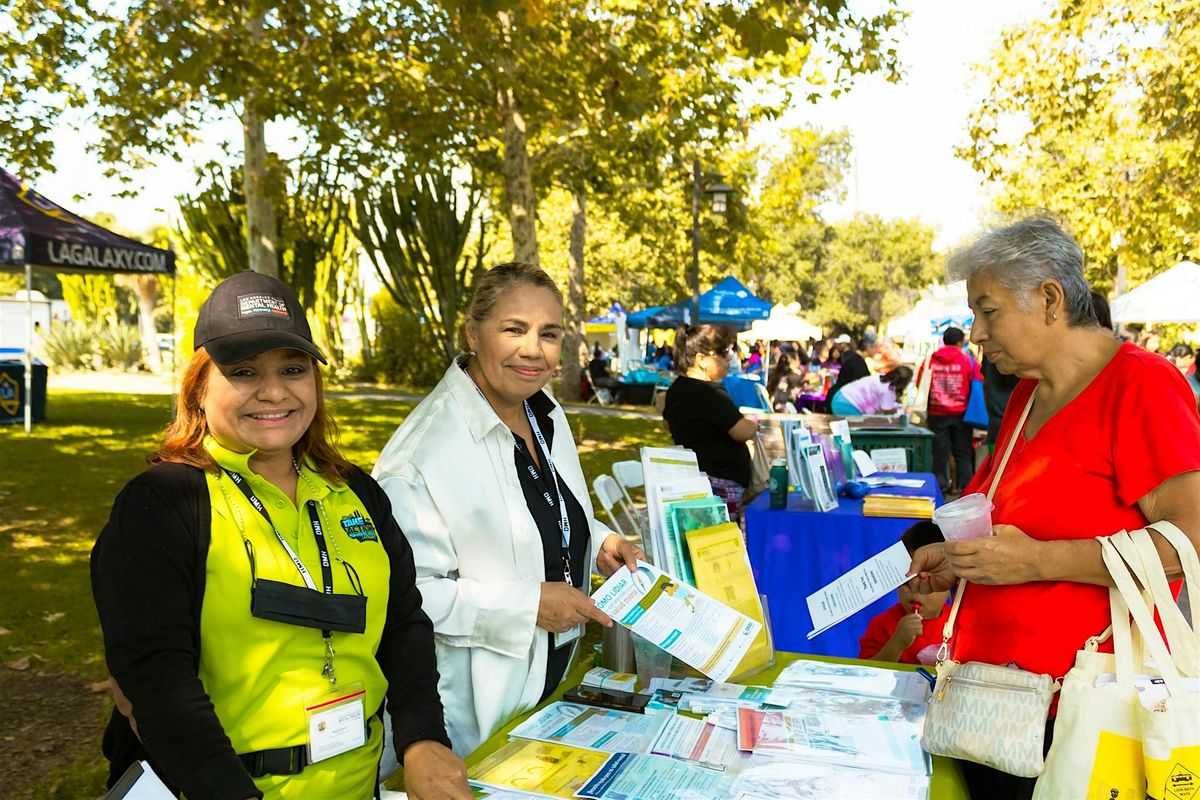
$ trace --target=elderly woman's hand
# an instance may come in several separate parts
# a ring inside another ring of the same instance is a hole
[[[909,587],[915,592],[926,594],[936,592],[947,591],[955,585],[958,577],[954,572],[945,556],[943,543],[925,545],[914,552],[908,574],[913,576],[908,582]]]
[[[640,547],[626,540],[618,534],[610,534],[604,541],[597,556],[597,568],[603,576],[608,577],[615,573],[620,567],[626,566],[632,571],[636,571],[638,560],[646,560],[646,555]]]
[[[1038,550],[1040,542],[1031,538],[1015,526],[1003,524],[993,525],[993,537],[947,542],[943,545],[946,561],[954,574],[976,584],[1003,585],[1020,584],[1040,580]]]

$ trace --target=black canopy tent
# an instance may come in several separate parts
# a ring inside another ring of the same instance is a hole
[[[25,372],[25,431],[30,432],[32,421],[32,349],[34,341],[34,324],[32,306],[32,270],[36,267],[59,272],[99,273],[107,274],[128,273],[175,274],[175,254],[170,251],[152,247],[115,233],[82,218],[56,204],[24,185],[11,173],[0,168],[0,270],[13,271],[24,269],[26,277],[26,297],[29,309]]]

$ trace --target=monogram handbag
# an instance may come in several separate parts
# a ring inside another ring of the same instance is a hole
[[[928,753],[976,762],[1019,777],[1037,777],[1044,768],[1044,738],[1050,703],[1059,686],[1051,676],[1008,667],[976,662],[959,663],[948,658],[950,640],[967,581],[959,579],[950,615],[943,629],[943,643],[938,652],[937,679],[928,705],[921,744]],[[1021,435],[1033,401],[1032,394],[1011,436],[987,495],[991,501],[1017,438]]]

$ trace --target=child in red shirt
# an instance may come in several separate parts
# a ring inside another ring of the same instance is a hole
[[[859,658],[865,659],[916,664],[934,662],[934,655],[943,638],[944,614],[949,591],[936,592],[924,594],[915,592],[905,583],[897,589],[899,603],[872,619],[860,641]],[[920,521],[906,530],[901,539],[910,555],[922,546],[945,541],[939,529],[932,521]]]

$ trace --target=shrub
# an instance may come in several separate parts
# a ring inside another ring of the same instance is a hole
[[[400,307],[386,292],[382,292],[374,299],[373,312],[378,331],[372,349],[372,357],[362,366],[365,376],[375,380],[416,388],[432,387],[440,380],[447,366],[447,359],[430,334],[427,323],[416,313],[409,309]]]
[[[92,327],[76,320],[52,326],[50,333],[43,340],[43,348],[46,359],[55,366],[70,369],[95,369],[96,333]]]
[[[98,346],[103,363],[107,366],[127,370],[133,369],[142,361],[143,355],[139,333],[133,325],[122,323],[107,326],[101,330],[98,339]]]

